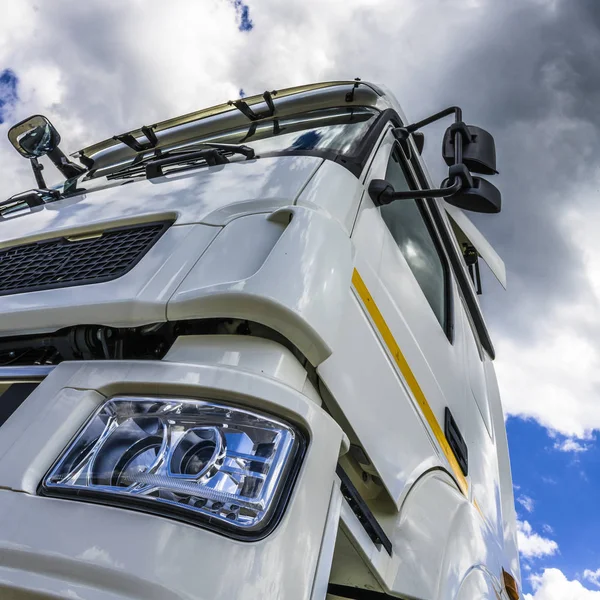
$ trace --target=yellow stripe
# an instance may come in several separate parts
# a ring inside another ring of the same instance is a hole
[[[468,485],[454,454],[448,443],[447,439],[434,414],[419,384],[385,321],[357,270],[355,268],[352,278],[352,282],[357,292],[398,367],[420,408],[451,468],[462,492],[468,496]]]

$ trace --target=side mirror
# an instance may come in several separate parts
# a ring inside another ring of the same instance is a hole
[[[459,122],[450,126],[446,131],[443,139],[442,150],[443,158],[448,166],[453,165],[455,160],[454,147],[454,133],[459,130],[463,133],[462,156],[462,163],[472,172],[489,175],[497,174],[496,165],[496,160],[495,143],[492,135],[484,129]]]
[[[477,177],[472,177],[473,183],[472,187],[464,187],[452,195],[444,197],[445,201],[452,205],[465,210],[482,213],[499,213],[501,210],[501,193],[495,186],[483,178]],[[442,188],[449,186],[449,180],[445,180],[442,184]]]
[[[61,139],[58,132],[46,117],[39,115],[35,115],[15,125],[9,129],[8,136],[10,142],[21,155],[27,158],[38,158],[54,151],[58,146]]]
[[[29,159],[39,188],[47,188],[42,174],[43,166],[39,163],[38,158],[47,155],[52,162],[66,179],[77,177],[85,173],[86,169],[70,161],[59,148],[61,138],[59,133],[46,117],[39,115],[34,115],[11,127],[8,132],[8,138],[15,149],[24,157]]]

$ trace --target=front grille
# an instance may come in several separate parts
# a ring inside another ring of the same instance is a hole
[[[134,267],[170,225],[170,223],[151,223],[108,230],[71,239],[64,237],[11,247],[0,250],[0,295],[4,295],[110,281],[122,276]]]

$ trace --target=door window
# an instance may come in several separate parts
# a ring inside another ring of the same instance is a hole
[[[446,268],[441,256],[432,230],[420,201],[413,199],[408,200],[398,200],[381,207],[381,215],[423,292],[442,328],[447,331],[447,283]],[[411,190],[403,165],[403,158],[396,146],[388,161],[385,179],[398,191]]]

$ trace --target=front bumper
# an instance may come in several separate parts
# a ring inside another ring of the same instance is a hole
[[[186,364],[170,362],[104,362],[100,363],[62,363],[5,423],[0,434],[0,598],[172,599],[196,599],[311,598],[335,477],[335,468],[343,436],[337,424],[308,396],[274,378],[218,364]],[[269,536],[258,542],[243,542],[191,525],[131,510],[80,501],[40,497],[37,492],[41,479],[93,410],[108,397],[122,393],[212,398],[258,408],[299,424],[309,435],[309,446],[282,521]]]

